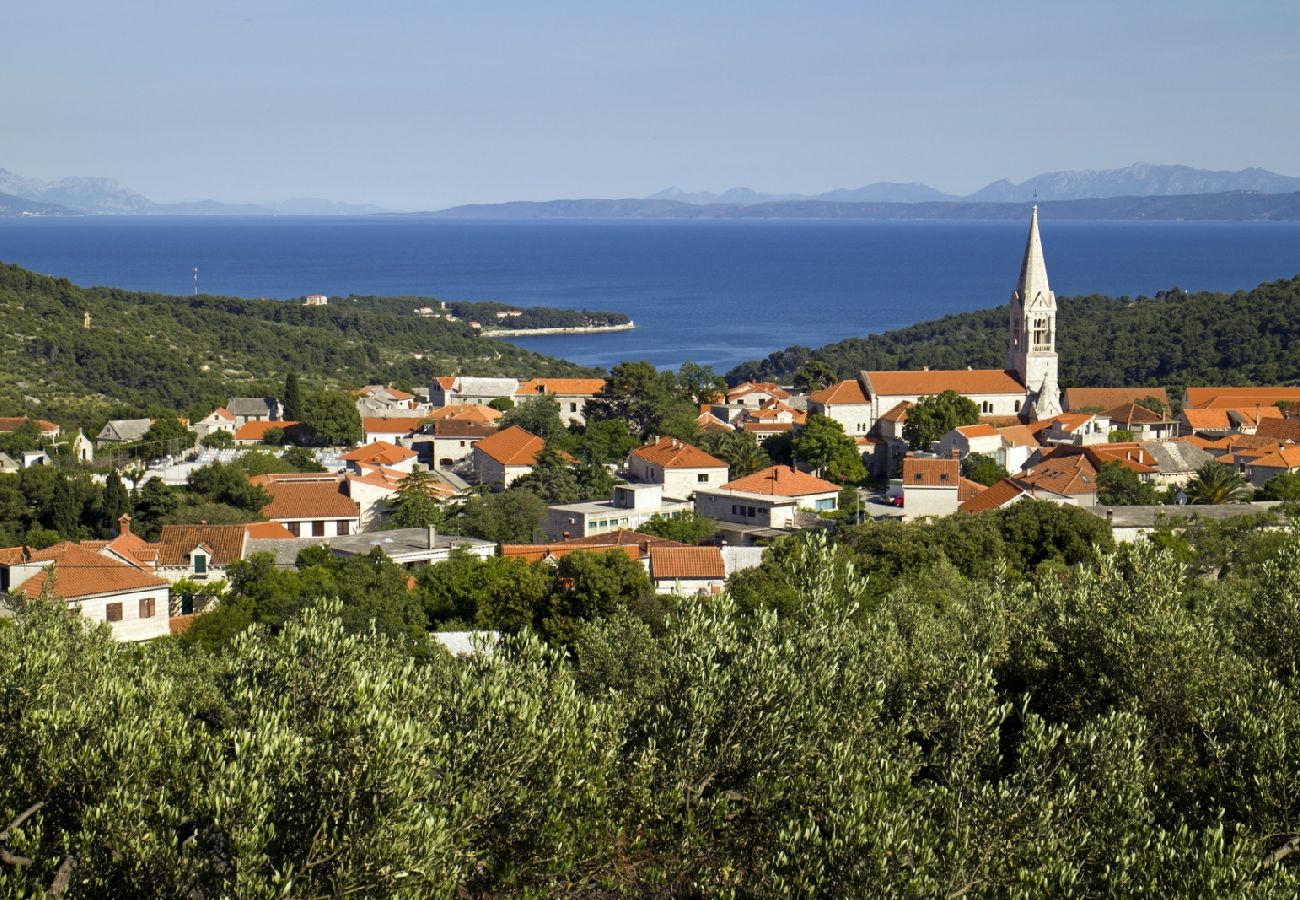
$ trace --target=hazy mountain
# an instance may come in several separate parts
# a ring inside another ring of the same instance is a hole
[[[30,200],[7,193],[0,192],[0,216],[9,217],[28,215],[53,216],[79,215],[74,211],[59,205]]]
[[[1287,193],[1300,190],[1300,178],[1281,175],[1259,168],[1249,168],[1238,171],[1209,171],[1178,165],[1157,165],[1138,163],[1121,169],[1047,172],[1018,184],[1005,179],[994,182],[965,198],[977,201],[1010,202],[1031,200],[1037,190],[1039,199],[1054,200],[1135,196],[1162,196],[1219,193],[1231,191],[1255,191],[1263,193]]]
[[[513,219],[574,218],[680,218],[863,219],[891,220],[909,219],[1024,220],[1030,214],[1027,202],[949,201],[850,203],[808,199],[734,205],[717,204],[707,205],[670,200],[628,199],[609,200],[595,199],[467,205],[430,213],[415,214],[444,218]],[[1300,192],[1276,194],[1239,191],[1193,195],[1101,198],[1039,202],[1045,217],[1055,220],[1145,219],[1158,220],[1300,220]]]
[[[27,178],[0,168],[0,193],[32,201],[64,207],[69,211],[97,214],[173,215],[361,215],[384,212],[382,208],[374,205],[341,203],[317,198],[300,198],[264,203],[227,203],[215,200],[202,200],[171,203],[157,203],[111,179],[99,177],[70,177],[51,182]]]
[[[674,186],[644,198],[651,201],[664,200],[699,205],[723,204],[728,205],[740,205],[797,199],[803,199],[805,195],[795,194],[782,194],[760,193],[746,187],[735,187],[721,193],[703,192],[686,192]]]
[[[814,196],[810,199],[837,202],[897,202],[901,203],[952,200],[959,199],[956,195],[948,194],[918,182],[901,183],[887,182],[877,182],[858,188],[846,188],[838,189]]]

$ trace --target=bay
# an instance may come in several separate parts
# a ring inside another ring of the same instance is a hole
[[[418,294],[450,300],[494,300],[515,304],[625,311],[639,326],[633,332],[512,339],[530,349],[599,367],[634,358],[673,367],[688,359],[723,370],[796,343],[812,346],[1006,302],[1018,272],[1028,223],[919,221],[642,220],[462,221],[398,216],[338,217],[97,217],[0,219],[0,259],[83,284],[189,295],[195,266],[203,293],[285,299],[310,294]],[[1169,289],[1232,291],[1300,273],[1300,223],[1040,221],[1050,279],[1058,296],[1098,293],[1134,296]]]

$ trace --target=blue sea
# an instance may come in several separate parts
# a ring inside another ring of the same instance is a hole
[[[795,343],[812,346],[1006,302],[1018,273],[1028,223],[921,221],[462,221],[393,217],[110,217],[0,219],[0,259],[83,284],[184,294],[193,292],[192,269],[198,266],[203,293],[288,299],[308,294],[420,294],[448,300],[495,300],[517,305],[546,305],[623,311],[639,326],[630,333],[519,338],[522,347],[603,367],[628,359],[645,359],[664,367],[691,360],[723,370]],[[1098,293],[1134,296],[1167,289],[1232,291],[1300,273],[1300,223],[1064,222],[1040,221],[1051,284],[1058,296]]]

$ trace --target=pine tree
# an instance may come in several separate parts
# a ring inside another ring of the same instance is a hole
[[[300,421],[302,416],[302,396],[296,372],[290,372],[286,378],[282,408],[282,418],[291,421]]]
[[[130,497],[118,472],[114,470],[109,473],[105,484],[103,506],[103,517],[102,526],[106,535],[113,535],[120,517],[130,511]]]

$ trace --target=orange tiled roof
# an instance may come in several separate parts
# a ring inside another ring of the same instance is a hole
[[[1278,468],[1290,470],[1300,468],[1300,445],[1285,445],[1275,452],[1256,459],[1251,465],[1269,468]]]
[[[488,405],[480,404],[451,404],[431,411],[425,419],[435,421],[439,421],[451,419],[484,423],[490,423],[499,419],[502,413]]]
[[[1025,394],[1025,387],[1012,372],[1000,370],[922,370],[918,371],[866,371],[863,375],[872,394],[878,397],[901,396],[926,396],[939,394],[947,390],[953,390],[962,394]]]
[[[963,503],[974,498],[985,490],[985,485],[967,478],[963,477],[959,479],[958,502]]]
[[[775,465],[723,485],[721,489],[776,496],[794,497],[840,491],[839,486],[789,466]]]
[[[522,383],[515,392],[515,396],[535,396],[541,394],[551,394],[571,396],[593,396],[602,392],[607,380],[598,378],[546,378],[534,378]]]
[[[263,522],[249,523],[243,526],[250,540],[287,539],[291,539],[295,536],[280,522]]]
[[[224,407],[216,407],[210,415],[216,416],[216,417],[230,421],[234,421],[235,417],[231,412]]]
[[[1209,409],[1187,408],[1182,411],[1182,415],[1188,426],[1196,430],[1229,430],[1234,426],[1227,410],[1221,409]]]
[[[368,435],[379,434],[408,436],[418,433],[428,421],[427,417],[364,417],[362,421],[363,431]]]
[[[986,437],[999,437],[999,431],[991,425],[982,423],[973,425],[959,426],[953,429],[967,438]]]
[[[747,381],[729,389],[726,395],[728,401],[740,398],[751,393],[762,392],[779,399],[788,399],[791,395],[773,382],[759,382]]]
[[[629,454],[665,469],[692,468],[727,468],[727,463],[714,457],[698,448],[672,437],[662,437],[657,440],[632,450]]]
[[[492,435],[498,430],[495,425],[485,422],[474,421],[467,419],[447,418],[435,422],[433,426],[435,437],[478,439]]]
[[[77,545],[65,542],[46,549],[31,552],[29,561],[54,565],[53,594],[68,599],[163,587],[169,583],[149,573]],[[48,567],[13,589],[30,597],[40,596],[47,579]]]
[[[362,463],[371,463],[388,466],[414,458],[419,455],[410,449],[398,446],[386,441],[376,441],[361,447],[357,448],[342,455],[341,458],[348,461]]]
[[[198,546],[206,546],[211,552],[210,565],[223,566],[242,558],[247,533],[245,525],[163,525],[158,544],[160,549],[159,564],[165,566],[189,566],[189,552]]]
[[[260,512],[269,519],[346,519],[359,517],[359,509],[357,503],[341,492],[341,482],[336,479],[328,481],[284,480],[275,479],[266,481],[261,486],[273,498]]]
[[[656,580],[673,579],[725,579],[725,564],[719,547],[685,547],[652,546],[649,551],[651,578]]]
[[[59,426],[43,419],[32,420],[27,417],[0,417],[0,432],[13,432],[24,426],[30,421],[34,422],[41,433],[50,434],[59,431]]]
[[[1155,397],[1168,408],[1169,402],[1165,388],[1147,387],[1108,387],[1076,388],[1072,387],[1065,390],[1065,399],[1068,411],[1077,412],[1085,410],[1105,410],[1136,403],[1140,399]]]
[[[1262,405],[1274,405],[1280,401],[1300,402],[1300,387],[1245,387],[1241,388],[1219,387],[1190,387],[1186,389],[1186,408],[1205,408],[1222,404],[1234,407]]]
[[[958,487],[960,478],[960,462],[953,458],[926,458],[906,457],[903,462],[903,487]]]
[[[821,405],[866,404],[869,400],[862,388],[861,384],[856,378],[841,381],[809,395],[807,400]]]
[[[1013,477],[1019,487],[1031,492],[1042,491],[1062,496],[1074,496],[1096,492],[1096,470],[1086,456],[1081,454],[1048,456],[1031,468]]]
[[[1137,424],[1153,424],[1167,421],[1163,416],[1135,403],[1128,403],[1110,410],[1107,415],[1114,424],[1132,425]]]
[[[1063,413],[1050,419],[1049,430],[1056,430],[1068,433],[1073,432],[1083,427],[1093,420],[1094,416],[1088,413]]]
[[[1268,437],[1283,441],[1300,442],[1300,419],[1291,419],[1271,418],[1260,421],[1256,434],[1262,437]]]
[[[538,455],[544,448],[545,444],[543,440],[518,426],[513,425],[477,442],[475,450],[483,453],[503,465],[516,466],[530,466],[535,464]]]
[[[272,429],[280,429],[287,434],[292,430],[300,427],[300,422],[289,420],[280,420],[274,421],[261,420],[257,421],[248,421],[234,432],[233,439],[239,441],[263,441],[268,431]]]
[[[697,427],[704,431],[729,431],[734,430],[733,426],[725,422],[714,415],[710,412],[702,412],[697,418]]]
[[[1025,492],[1009,479],[1004,479],[984,489],[969,499],[961,503],[959,508],[963,511],[971,514],[1001,508],[1023,494]]]
[[[880,416],[880,420],[884,421],[901,422],[906,422],[908,411],[916,405],[909,401],[901,401],[893,406],[886,412]]]

